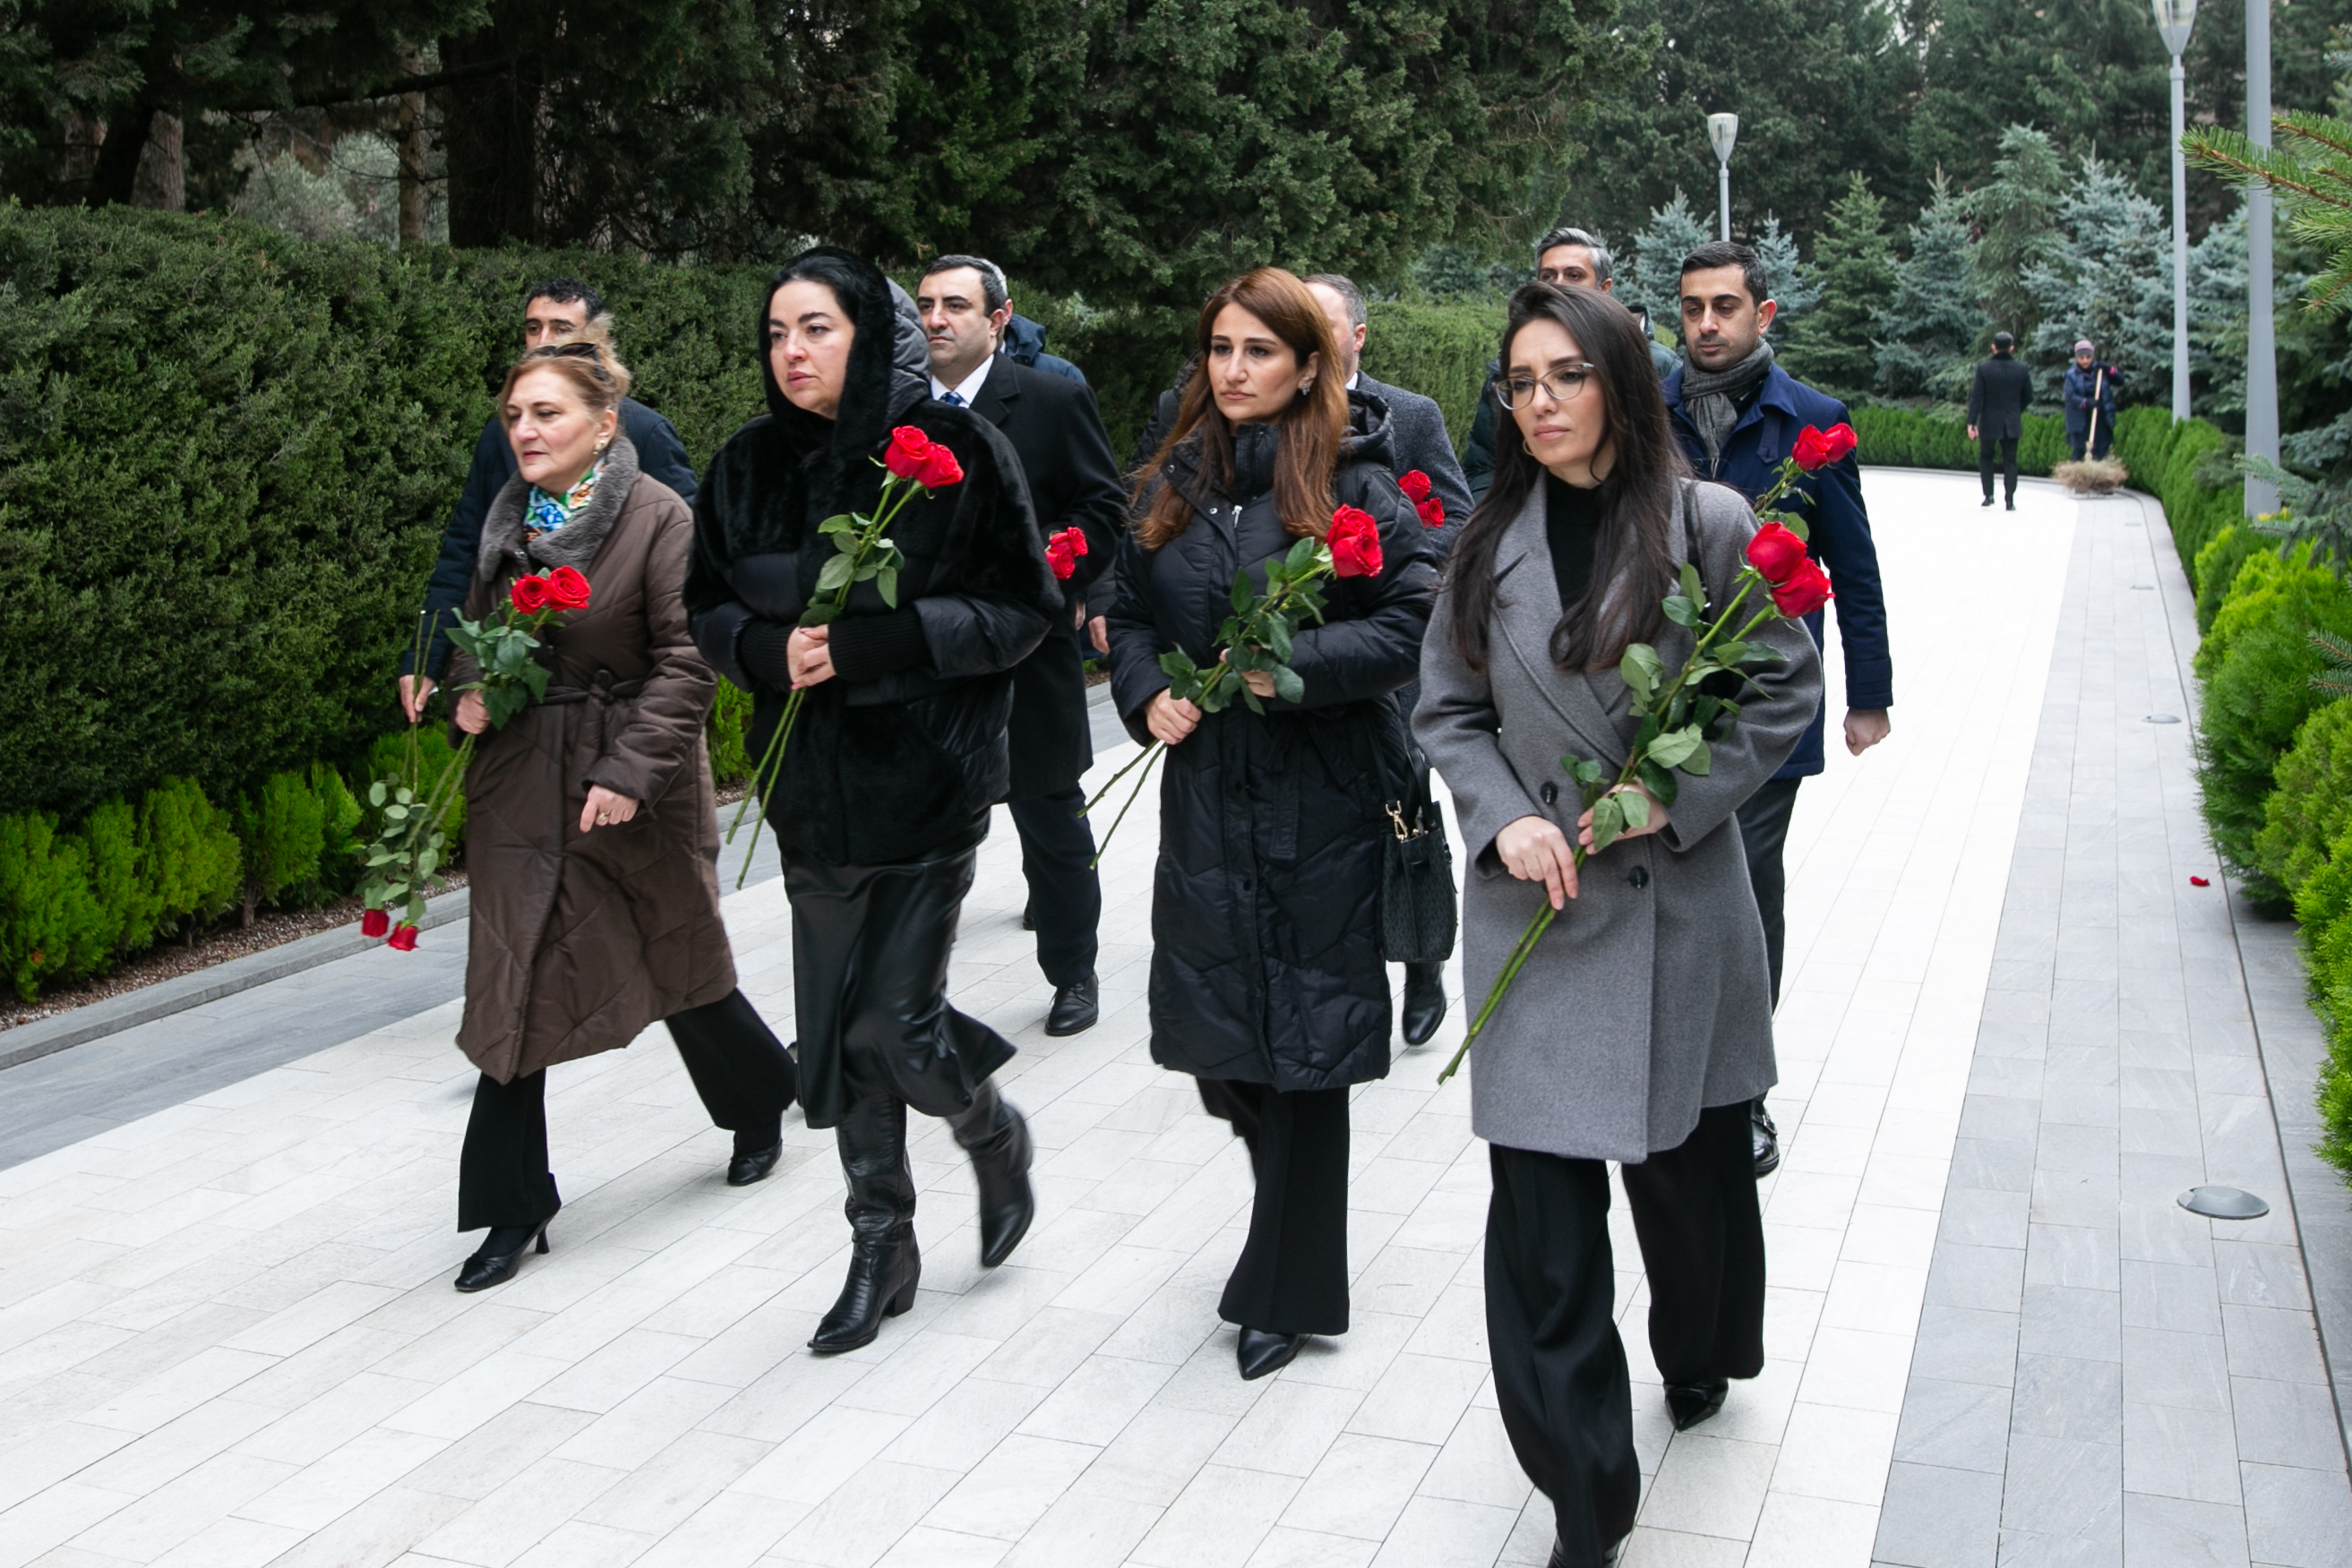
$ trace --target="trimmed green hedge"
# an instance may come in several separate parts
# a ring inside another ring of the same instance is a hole
[[[1871,465],[1977,472],[1979,460],[1978,443],[1968,436],[1965,417],[1897,407],[1864,405],[1849,410],[1849,420],[1857,435],[1859,460]],[[2063,418],[2030,413],[2025,416],[2018,457],[2021,474],[2045,477],[2068,455]]]
[[[1458,451],[1467,443],[1489,363],[1498,351],[1506,314],[1500,306],[1454,305],[1374,302],[1370,305],[1362,370],[1376,379],[1427,395],[1439,403],[1451,438]]]

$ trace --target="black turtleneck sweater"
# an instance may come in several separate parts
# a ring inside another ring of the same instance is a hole
[[[1601,516],[1598,489],[1575,487],[1547,473],[1546,479],[1546,531],[1556,584],[1563,607],[1574,606],[1583,595],[1591,574]]]

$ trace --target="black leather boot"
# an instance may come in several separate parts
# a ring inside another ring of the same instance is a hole
[[[1402,1017],[1403,1036],[1409,1047],[1427,1044],[1442,1023],[1448,1007],[1443,982],[1443,964],[1433,963],[1406,964]]]
[[[1022,1114],[1000,1097],[992,1079],[982,1082],[968,1113],[948,1119],[956,1142],[971,1155],[979,1188],[978,1211],[983,1268],[1001,1265],[1023,1239],[1034,1217],[1034,1195],[1028,1175],[1034,1155],[1033,1144]]]
[[[1777,1125],[1767,1110],[1763,1099],[1752,1102],[1750,1117],[1751,1145],[1755,1176],[1759,1180],[1772,1174],[1780,1165],[1781,1154],[1778,1141]]]
[[[920,1276],[920,1259],[912,1227],[917,1194],[905,1152],[905,1104],[886,1094],[854,1102],[836,1128],[836,1144],[849,1191],[845,1207],[853,1233],[853,1253],[843,1290],[809,1343],[817,1354],[835,1354],[868,1344],[877,1336],[884,1318],[901,1314],[913,1305]]]

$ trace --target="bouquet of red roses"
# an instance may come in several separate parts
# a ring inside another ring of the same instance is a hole
[[[836,553],[821,570],[814,595],[796,623],[803,628],[826,625],[839,617],[856,583],[872,580],[887,606],[898,607],[898,577],[904,557],[884,532],[909,499],[960,484],[965,476],[953,452],[914,425],[895,427],[883,457],[873,460],[887,472],[872,517],[860,513],[835,515],[818,525],[820,533],[833,538]],[[805,688],[793,688],[787,696],[782,717],[752,776],[751,784],[730,823],[726,841],[730,843],[753,800],[764,800],[779,774],[786,746],[804,701]],[[745,884],[761,828],[757,821],[737,886]],[[1085,551],[1082,537],[1076,552]]]
[[[1246,570],[1237,570],[1231,595],[1234,614],[1225,620],[1217,637],[1223,649],[1217,662],[1203,671],[1181,648],[1160,654],[1159,664],[1171,679],[1170,696],[1192,702],[1205,713],[1223,712],[1237,696],[1254,712],[1264,713],[1262,701],[1244,678],[1254,672],[1270,676],[1277,698],[1295,703],[1304,697],[1304,681],[1287,664],[1302,616],[1320,622],[1325,602],[1316,585],[1325,577],[1377,577],[1383,566],[1377,521],[1360,508],[1344,505],[1334,511],[1324,538],[1301,538],[1283,558],[1266,563],[1266,593],[1255,592]],[[1126,774],[1140,767],[1143,770],[1089,864],[1097,864],[1166,746],[1156,739],[1138,757],[1118,771],[1077,814],[1085,817]]]
[[[1630,712],[1642,721],[1623,767],[1612,778],[1601,761],[1571,756],[1560,758],[1591,815],[1592,853],[1607,848],[1628,831],[1648,826],[1652,800],[1669,808],[1676,796],[1676,773],[1706,776],[1711,767],[1709,743],[1727,736],[1740,711],[1737,701],[1704,689],[1710,677],[1727,676],[1741,686],[1753,684],[1748,668],[1780,659],[1776,650],[1747,641],[1759,625],[1776,615],[1795,620],[1820,609],[1832,598],[1829,579],[1809,552],[1803,520],[1777,506],[1809,475],[1845,457],[1857,446],[1853,431],[1843,423],[1825,432],[1808,425],[1755,508],[1762,525],[1749,541],[1732,598],[1709,621],[1704,583],[1695,564],[1683,562],[1677,591],[1662,601],[1664,618],[1696,633],[1695,650],[1680,670],[1668,676],[1654,647],[1639,642],[1627,645],[1618,670],[1631,695]],[[1457,1070],[1558,913],[1545,898],[1510,952],[1455,1054],[1437,1078],[1442,1084]],[[1770,601],[1732,631],[1744,604],[1759,586]],[[1580,842],[1572,849],[1572,862],[1580,871],[1589,853]]]
[[[424,889],[445,858],[446,841],[444,824],[457,798],[478,737],[467,735],[453,762],[426,788],[417,738],[417,722],[412,719],[402,772],[370,786],[368,803],[379,812],[379,835],[369,849],[361,892],[363,907],[362,935],[372,939],[387,936],[394,949],[414,950],[425,903]],[[508,602],[494,619],[478,623],[458,616],[450,638],[478,665],[479,677],[457,690],[480,691],[491,728],[500,728],[527,705],[544,696],[551,672],[538,661],[540,630],[555,616],[588,605],[591,585],[579,570],[564,565],[543,576],[526,574],[510,583]],[[432,631],[427,623],[420,635],[415,668],[422,670]],[[403,918],[395,927],[389,910],[401,905]]]

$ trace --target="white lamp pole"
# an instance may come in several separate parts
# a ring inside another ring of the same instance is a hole
[[[1719,238],[1727,242],[1731,237],[1729,162],[1735,144],[1740,120],[1736,113],[1719,112],[1707,115],[1708,138],[1719,162],[1718,194],[1718,222]]]
[[[2247,191],[2249,335],[2244,447],[2248,455],[2278,461],[2280,443],[2274,334],[2273,225],[2273,196],[2267,188],[2257,184]],[[2246,0],[2246,53],[2247,135],[2257,146],[2272,146],[2270,0]],[[2277,510],[2276,486],[2250,478],[2245,482],[2245,507],[2249,517]]]
[[[2174,335],[2172,412],[2176,421],[2190,418],[2190,372],[2185,155],[2181,145],[2185,132],[2185,74],[2182,60],[2195,18],[2197,0],[2151,0],[2155,19],[2170,57],[2171,167],[2174,280]]]

